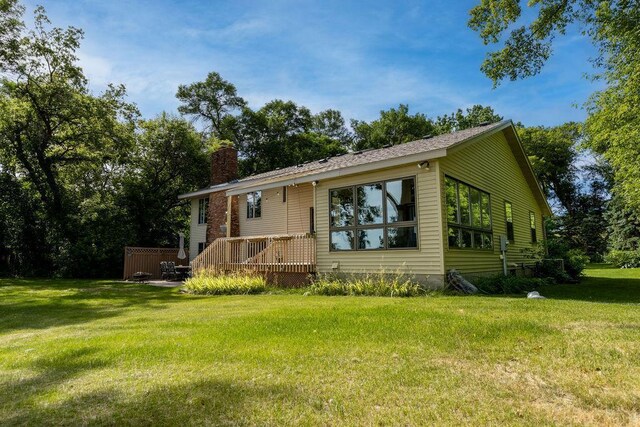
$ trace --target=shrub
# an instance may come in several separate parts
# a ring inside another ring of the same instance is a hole
[[[350,275],[350,276],[322,275],[318,276],[314,282],[309,286],[308,291],[311,294],[333,296],[340,295],[347,296],[373,296],[406,297],[426,295],[428,291],[424,286],[414,280],[412,277],[401,274],[376,273],[374,274]]]
[[[264,277],[250,272],[238,272],[226,274],[218,274],[211,271],[204,271],[189,279],[185,282],[183,288],[187,293],[205,295],[226,295],[249,294],[257,294],[267,291],[267,283]]]
[[[640,250],[611,250],[605,257],[605,262],[612,264],[617,267],[622,268],[635,268],[640,267]]]
[[[525,249],[521,250],[525,258],[536,261],[536,266],[535,273],[536,277],[552,277],[557,281],[562,283],[571,282],[577,282],[590,259],[582,249],[570,249],[568,243],[557,238],[548,240],[546,250],[543,245],[537,245],[529,249]],[[562,264],[553,262],[556,259],[563,259],[564,271],[562,269]],[[544,252],[548,251],[548,255]]]
[[[564,265],[566,273],[573,279],[578,279],[582,274],[582,272],[590,260],[589,256],[583,251],[579,249],[571,249],[565,253],[564,260]]]
[[[474,282],[474,284],[481,292],[489,294],[513,294],[535,290],[544,285],[553,284],[554,280],[551,278],[527,277],[495,275],[497,276],[478,277]]]

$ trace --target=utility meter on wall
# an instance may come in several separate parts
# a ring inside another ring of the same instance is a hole
[[[508,250],[509,242],[509,241],[506,235],[501,235],[500,238],[500,250],[501,252],[505,252]]]

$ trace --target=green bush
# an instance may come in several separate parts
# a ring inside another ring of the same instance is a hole
[[[640,250],[611,250],[605,257],[605,262],[612,264],[617,267],[622,268],[635,268],[640,267]]]
[[[557,281],[562,283],[573,282],[577,282],[581,276],[584,269],[590,260],[586,253],[580,249],[570,249],[567,242],[557,238],[547,240],[546,255],[544,246],[538,245],[531,250],[522,250],[526,258],[536,261],[536,268],[535,273],[537,277],[552,277]],[[552,261],[558,259],[563,259],[564,271],[563,271],[560,264]]]
[[[564,257],[564,265],[566,273],[572,278],[577,279],[581,276],[584,269],[590,260],[589,256],[583,251],[579,249],[572,249],[567,251]]]
[[[209,271],[204,271],[185,281],[183,288],[187,293],[203,295],[227,295],[250,294],[257,294],[267,291],[267,283],[264,277],[250,272],[241,272],[226,274],[219,274]]]
[[[555,283],[554,278],[523,277],[510,275],[510,276],[497,275],[495,276],[479,277],[472,282],[482,293],[491,294],[515,294],[535,290],[542,286]]]
[[[428,293],[427,289],[421,284],[415,281],[412,277],[401,274],[395,274],[378,273],[374,274],[351,275],[347,277],[332,275],[319,275],[309,287],[307,291],[311,294],[333,296],[339,295],[344,296],[376,296],[399,297],[407,297],[425,295]]]

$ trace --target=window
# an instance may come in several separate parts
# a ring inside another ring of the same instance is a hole
[[[514,234],[513,217],[512,206],[511,202],[505,201],[505,216],[506,226],[507,238],[512,244],[514,241]]]
[[[330,190],[330,247],[332,251],[349,250],[367,250],[417,248],[417,223],[415,197],[415,181],[413,177],[366,184]]]
[[[530,221],[531,242],[536,244],[537,240],[536,229],[536,224],[535,213],[531,211],[529,212],[530,220]]]
[[[203,199],[199,199],[198,221],[198,224],[206,224],[208,219],[208,211],[209,201],[208,197]]]
[[[254,192],[247,193],[247,218],[261,218],[261,191],[256,191]]]
[[[492,249],[493,245],[492,236],[492,224],[489,194],[450,177],[445,176],[445,185],[446,211],[448,226],[448,240],[450,248],[461,248]]]
[[[202,253],[206,247],[206,243],[204,242],[199,242],[198,245],[198,254]]]

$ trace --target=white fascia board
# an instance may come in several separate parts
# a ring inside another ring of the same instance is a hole
[[[238,187],[238,184],[222,184],[220,185],[214,186],[192,192],[179,195],[177,199],[181,200],[197,198],[217,192],[226,190],[232,188]]]
[[[511,119],[507,119],[497,123],[497,125],[474,136],[470,138],[463,140],[451,145],[447,149],[447,153],[452,154],[457,151],[482,139],[493,134],[501,131],[505,129],[513,126]]]
[[[372,171],[379,169],[385,169],[416,162],[417,163],[446,156],[446,149],[439,149],[426,152],[369,163],[322,172],[260,184],[259,182],[252,185],[231,189],[227,191],[227,196],[239,195],[258,190],[263,190],[285,186],[307,183],[315,181],[330,179]]]

